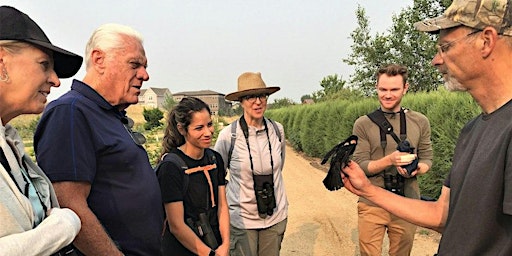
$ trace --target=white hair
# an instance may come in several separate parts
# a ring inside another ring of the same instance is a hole
[[[118,49],[122,48],[124,43],[122,37],[123,36],[127,36],[137,40],[142,46],[143,42],[143,37],[139,32],[128,26],[113,23],[109,23],[101,26],[96,29],[91,36],[86,46],[85,53],[85,58],[86,68],[89,68],[90,64],[90,60],[91,54],[94,49],[99,49],[107,52],[114,49]]]
[[[444,85],[447,90],[452,91],[467,91],[467,87],[466,89],[463,84],[458,81],[457,79],[450,75],[445,75],[444,79],[445,81]]]

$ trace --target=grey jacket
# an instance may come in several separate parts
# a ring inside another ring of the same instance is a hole
[[[0,167],[0,255],[50,255],[72,242],[81,227],[79,217],[69,209],[59,209],[56,196],[50,181],[25,152],[23,142],[15,129],[9,125],[3,126],[0,121],[0,146],[5,154],[15,181],[11,177],[2,164]],[[21,192],[16,183],[23,189],[26,182],[22,179],[20,167],[25,162],[29,176],[36,189],[41,194],[41,199],[46,206],[50,213],[38,226],[34,228],[34,213],[29,199]]]

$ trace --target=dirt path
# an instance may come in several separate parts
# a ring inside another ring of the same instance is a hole
[[[282,246],[281,255],[286,256],[308,256],[315,255],[322,256],[359,255],[357,221],[357,197],[344,189],[332,192],[324,188],[322,181],[326,175],[325,168],[316,168],[319,159],[304,158],[288,146],[284,171],[284,177],[289,203],[289,213],[288,224]],[[435,231],[419,228],[415,238],[414,246],[412,252],[413,256],[433,255],[437,250],[440,235]]]

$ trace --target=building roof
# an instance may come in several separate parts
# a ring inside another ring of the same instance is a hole
[[[140,91],[140,95],[138,96],[143,96],[146,92],[147,90],[151,90],[158,96],[163,96],[167,93],[170,93],[170,90],[167,88],[160,88],[150,87],[147,89],[141,89]]]
[[[218,95],[225,96],[224,94],[220,93],[210,90],[202,90],[198,91],[187,91],[175,93],[174,92],[173,96],[194,96],[211,95]]]

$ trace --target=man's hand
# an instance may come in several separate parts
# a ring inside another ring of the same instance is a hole
[[[369,180],[364,172],[356,162],[350,161],[348,165],[344,167],[341,173],[343,182],[346,189],[355,194],[359,196],[364,196],[367,190],[373,186]]]
[[[408,172],[405,168],[398,166],[396,168],[399,175],[403,176],[405,178],[410,178],[415,176],[418,172],[418,170],[419,168],[415,170],[410,174]]]
[[[429,170],[429,166],[426,164],[422,163],[418,163],[418,168],[411,173],[410,175],[408,174],[406,169],[398,166],[396,168],[398,173],[402,176],[406,178],[410,178],[415,176],[424,174]]]
[[[415,159],[412,159],[406,156],[411,155],[411,154],[405,152],[401,152],[397,150],[392,153],[388,155],[388,157],[391,163],[391,165],[398,167],[410,164]]]

